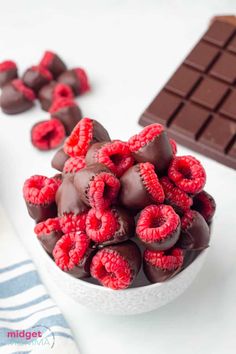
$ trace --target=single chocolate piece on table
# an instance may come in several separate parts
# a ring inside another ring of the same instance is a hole
[[[58,55],[50,51],[46,51],[44,54],[44,55],[40,62],[40,66],[42,66],[49,70],[52,74],[55,80],[61,73],[62,73],[67,69],[66,65]]]
[[[61,83],[65,84],[71,87],[75,95],[79,95],[84,93],[90,89],[90,88],[87,75],[85,71],[81,68],[73,68],[75,69],[71,69],[64,72],[58,77],[57,81]]]
[[[61,172],[63,171],[64,166],[65,162],[69,159],[69,156],[65,153],[63,148],[60,148],[55,154],[51,162],[51,166],[57,170]]]
[[[1,88],[7,83],[18,77],[17,67],[15,63],[15,62],[8,60],[1,63],[0,64],[0,88]]]
[[[1,95],[0,100],[0,104],[3,112],[7,114],[17,114],[28,110],[33,107],[34,103],[35,95],[33,91],[29,88],[25,86],[22,80],[16,79],[12,81],[3,86]]]
[[[26,86],[30,88],[37,94],[40,89],[47,84],[53,79],[51,72],[45,68],[41,66],[33,66],[28,69],[27,69],[22,78],[22,80]]]
[[[208,29],[177,70],[141,116],[139,123],[144,126],[154,123],[162,123],[166,128],[169,136],[174,139],[179,143],[216,160],[232,168],[236,169],[236,92],[235,88],[236,78],[236,18],[230,15],[230,20],[226,17],[217,18],[213,21]]]
[[[55,81],[51,81],[50,83],[44,86],[39,90],[38,96],[39,102],[40,100],[41,108],[47,112],[50,108],[54,100],[56,100],[60,98],[64,98],[73,99],[74,95],[72,89],[67,85],[62,84],[58,83]]]
[[[63,124],[65,128],[66,134],[66,135],[70,135],[70,134],[76,125],[81,119],[82,117],[82,113],[80,109],[76,103],[73,100],[65,98],[60,98],[56,100],[55,100],[51,106],[49,110],[49,114],[50,113],[52,118],[56,118],[60,120]]]

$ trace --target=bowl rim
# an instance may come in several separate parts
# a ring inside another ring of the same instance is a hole
[[[39,247],[41,248],[42,254],[43,252],[45,257],[46,255],[47,260],[49,260],[56,272],[62,276],[68,277],[69,276],[72,280],[76,281],[84,286],[91,289],[96,289],[100,291],[111,292],[116,294],[121,293],[125,293],[130,292],[139,291],[142,289],[146,288],[150,289],[163,286],[168,283],[174,280],[177,281],[179,277],[183,276],[182,275],[185,271],[193,266],[195,262],[200,260],[200,258],[203,258],[208,251],[209,247],[205,249],[202,250],[202,251],[195,259],[190,265],[173,277],[164,282],[149,284],[147,285],[130,288],[125,289],[115,290],[105,287],[101,285],[93,284],[78,278],[73,277],[72,275],[67,273],[63,271],[58,267],[50,256],[43,248],[40,243],[41,242],[37,242]]]

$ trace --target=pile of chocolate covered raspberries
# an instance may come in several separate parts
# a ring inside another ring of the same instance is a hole
[[[192,156],[176,156],[177,150],[175,142],[169,138],[162,125],[154,124],[148,126],[125,142],[118,140],[111,140],[105,128],[98,121],[88,118],[82,118],[65,142],[63,148],[57,152],[52,161],[52,166],[62,173],[51,178],[35,175],[25,181],[23,192],[29,214],[36,221],[35,232],[42,245],[62,270],[78,278],[95,279],[102,285],[116,290],[130,287],[143,271],[145,275],[142,285],[164,281],[174,276],[190,264],[209,243],[210,235],[209,226],[215,211],[215,203],[213,198],[203,190],[206,180],[206,173],[200,162]]]

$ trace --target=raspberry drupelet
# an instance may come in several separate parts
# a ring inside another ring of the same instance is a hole
[[[150,205],[143,209],[138,218],[136,228],[136,232],[139,239],[145,244],[148,249],[152,250],[156,250],[160,251],[169,249],[175,245],[179,238],[180,234],[180,219],[171,206],[167,205]]]
[[[53,178],[48,178],[44,176],[34,175],[25,181],[23,189],[23,194],[27,207],[30,216],[38,223],[45,220],[49,218],[53,218],[57,216],[57,208],[55,202],[55,196],[57,191],[59,187],[59,183]]]

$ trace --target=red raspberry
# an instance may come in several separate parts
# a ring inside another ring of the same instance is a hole
[[[27,202],[38,205],[43,204],[48,204],[54,201],[55,199],[55,195],[57,191],[59,186],[57,181],[53,178],[48,178],[44,176],[36,175],[34,175],[25,181],[23,189],[23,193],[25,201]]]
[[[202,191],[193,198],[193,204],[192,208],[200,213],[205,219],[207,223],[210,223],[214,215],[216,208],[216,204],[214,199],[210,194],[205,191]]]
[[[72,157],[67,160],[64,165],[63,172],[66,173],[75,173],[77,172],[86,166],[85,162],[85,158],[82,156],[78,156],[80,157]]]
[[[59,218],[50,218],[45,221],[39,223],[35,226],[34,231],[37,236],[37,237],[47,252],[51,254],[54,248],[56,243],[60,238],[62,235],[62,233],[60,225]]]
[[[53,100],[58,100],[56,99],[62,98],[73,99],[74,97],[74,95],[72,90],[69,86],[65,84],[57,83],[57,85],[55,85],[55,87],[53,91]]]
[[[165,205],[151,205],[143,209],[139,216],[136,228],[136,232],[138,237],[151,249],[164,250],[172,247],[177,241],[179,237],[180,231],[180,219],[171,206]]]
[[[1,63],[0,64],[0,72],[7,71],[12,69],[16,69],[17,67],[15,62],[10,60],[6,60],[8,61],[5,61]]]
[[[24,84],[22,80],[18,79],[15,79],[11,82],[15,89],[22,93],[29,101],[33,101],[37,98],[36,97],[34,93],[33,90],[32,90],[25,85]]]
[[[164,192],[156,174],[154,166],[151,163],[148,162],[144,163],[140,163],[139,165],[140,175],[144,185],[146,189],[151,196],[154,201],[155,202],[159,203],[163,203],[164,199]]]
[[[170,251],[164,251],[166,252],[160,251],[155,251],[145,250],[144,255],[144,260],[153,266],[161,269],[164,270],[170,271],[175,270],[181,267],[183,263],[184,257],[183,251],[179,248],[175,248]]]
[[[162,125],[158,124],[151,124],[144,128],[140,133],[135,135],[129,139],[128,144],[131,152],[135,152],[139,150],[143,147],[148,143],[150,142],[156,137],[163,131],[164,131],[164,127]]]
[[[113,210],[106,210],[102,212],[98,212],[94,209],[91,209],[88,213],[86,220],[86,232],[90,239],[97,243],[101,243],[103,242],[111,239],[118,228],[118,223],[115,214],[111,211]]]
[[[89,186],[89,188],[87,192],[88,197],[90,206],[95,209],[99,211],[102,211],[108,208],[115,200],[118,194],[120,186],[120,182],[119,181],[113,174],[106,172],[102,172],[98,174],[90,181]]]
[[[169,141],[172,148],[173,155],[175,156],[177,153],[177,145],[175,140],[170,138]]]
[[[89,145],[93,137],[93,123],[92,119],[86,118],[84,118],[76,125],[71,134],[66,140],[64,146],[64,150],[66,154],[72,157],[85,156],[86,153],[89,147]]]
[[[182,190],[187,193],[194,194],[200,192],[203,188],[205,184],[206,180],[206,174],[204,169],[199,161],[195,158],[191,156],[183,156],[179,157],[175,157],[172,161],[169,168],[168,173],[168,177]]]
[[[89,84],[88,77],[84,69],[80,68],[76,68],[72,70],[76,73],[76,74],[78,78],[80,85],[80,94],[84,93],[90,90],[90,86]]]
[[[60,225],[62,230],[64,234],[67,234],[72,232],[81,231],[85,231],[86,227],[86,220],[87,214],[88,213],[84,212],[76,215],[72,213],[66,214],[64,214],[60,219]]]
[[[95,163],[96,162],[103,164],[109,168],[117,177],[121,177],[127,169],[128,170],[134,163],[134,159],[131,154],[130,150],[127,143],[118,140],[104,144],[100,149],[98,149],[95,159]]]
[[[53,251],[53,256],[58,267],[60,267],[63,271],[67,271],[71,270],[76,266],[77,266],[82,262],[87,250],[89,246],[89,240],[87,236],[84,232],[72,232],[61,237],[61,239],[57,242],[55,247]]]
[[[31,134],[31,140],[33,145],[40,150],[48,150],[56,148],[60,145],[61,145],[65,137],[65,129],[62,123],[57,119],[50,119],[50,120],[38,122],[32,127]]]
[[[72,100],[74,99],[69,98],[65,97],[67,98],[61,97],[63,98],[59,98],[55,100],[54,100],[48,112],[52,114],[66,107],[76,106],[76,103]]]
[[[124,289],[128,287],[132,281],[133,276],[132,274],[132,270],[127,260],[116,251],[108,248],[104,248],[97,252],[97,254],[93,257],[90,269],[91,275],[99,281],[103,285],[110,288],[115,290]]]
[[[177,187],[170,181],[168,177],[161,177],[160,182],[164,191],[166,204],[170,204],[177,212],[183,213],[188,210],[189,210],[192,205],[192,198],[186,193],[181,190]]]

